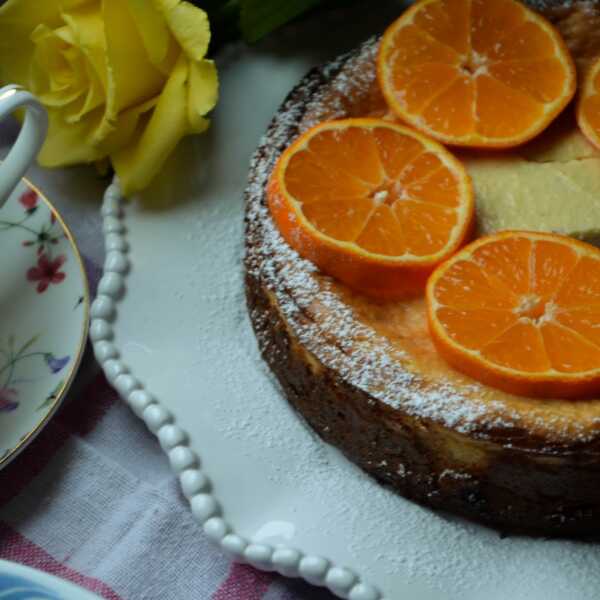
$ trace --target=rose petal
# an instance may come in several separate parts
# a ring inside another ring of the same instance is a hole
[[[204,117],[215,105],[218,99],[218,80],[217,71],[213,61],[203,60],[201,62],[190,62],[188,109],[188,118],[191,130],[195,133],[200,133],[206,129],[209,123]]]
[[[34,90],[49,109],[49,129],[46,141],[38,158],[41,165],[50,167],[90,162],[102,157],[102,153],[95,147],[97,138],[101,137],[102,123],[115,121],[116,115],[103,107],[106,81],[104,26],[97,4],[90,6],[71,0],[62,4],[67,11],[50,20],[49,27],[45,24],[35,28],[31,37],[37,44],[36,59],[32,71],[32,82],[36,83]],[[59,27],[62,18],[68,24]],[[45,92],[35,88],[47,86]]]
[[[76,121],[102,104],[107,93],[108,83],[106,70],[104,26],[99,9],[95,4],[88,4],[63,13],[63,18],[73,39],[72,56],[66,55],[72,70],[78,73],[78,83],[85,87],[85,100],[77,114],[73,116]]]
[[[49,126],[47,138],[38,156],[38,163],[45,167],[63,166],[96,161],[104,157],[103,150],[93,143],[93,137],[96,133],[104,116],[104,109],[100,107],[88,115],[85,119],[75,123],[71,123],[67,125],[61,113],[55,110],[48,110]]]
[[[187,100],[187,81],[190,67],[186,58],[182,53],[161,95],[144,131],[125,148],[114,153],[111,157],[112,163],[119,177],[124,194],[129,195],[146,187],[161,168],[166,159],[183,136],[189,132]]]
[[[145,50],[151,63],[165,74],[169,74],[177,57],[177,53],[173,56],[173,49],[176,49],[171,33],[162,14],[152,2],[147,0],[126,0],[134,19],[138,31],[143,41]]]
[[[158,101],[158,96],[144,103],[124,111],[119,114],[118,127],[108,135],[97,148],[104,154],[111,154],[128,145],[135,136],[140,123],[140,119],[154,107]]]
[[[29,68],[34,50],[34,44],[29,40],[29,35],[39,23],[46,23],[55,26],[60,24],[59,18],[62,0],[45,0],[41,2],[37,0],[7,0],[0,8],[0,77],[3,82],[13,82],[29,87]]]
[[[103,0],[103,6],[108,66],[108,71],[112,79],[109,85],[114,86],[114,99],[109,96],[108,102],[113,105],[116,112],[133,107],[154,97],[159,93],[166,81],[165,77],[149,60],[141,37],[126,3],[122,0]]]
[[[192,60],[198,61],[204,57],[208,49],[211,35],[207,14],[202,10],[188,2],[177,0],[152,0],[154,4],[163,14],[171,31],[188,57]]]
[[[37,95],[42,102],[49,106],[62,106],[73,101],[84,93],[84,89],[74,89],[71,84],[71,69],[63,53],[65,41],[45,24],[41,24],[33,30],[30,37],[35,45],[29,87],[33,93]]]

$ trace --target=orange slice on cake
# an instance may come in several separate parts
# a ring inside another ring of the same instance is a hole
[[[434,268],[463,244],[473,225],[474,203],[471,182],[462,164],[440,144],[406,127],[383,120],[365,118],[325,122],[304,133],[283,153],[274,169],[267,190],[270,210],[283,238],[302,256],[312,261],[324,272],[337,278],[357,290],[380,297],[399,297],[423,290],[428,276]]]
[[[574,397],[600,393],[600,249],[562,235],[528,232],[504,232],[472,242],[432,273],[426,292],[430,330],[437,349],[452,367],[484,383],[515,394],[537,397]]]
[[[584,134],[596,147],[600,148],[600,58],[592,66],[587,73],[580,89],[577,110],[577,119],[580,129]]]
[[[421,0],[409,9],[388,28],[382,38],[377,61],[378,79],[387,102],[394,113],[405,122],[447,144],[478,147],[510,147],[524,143],[545,129],[570,101],[576,91],[576,74],[573,61],[559,32],[541,16],[515,0]]]

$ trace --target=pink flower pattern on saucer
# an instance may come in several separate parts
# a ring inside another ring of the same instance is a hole
[[[60,270],[68,258],[62,253],[53,258],[53,249],[65,235],[57,222],[54,212],[50,210],[47,222],[35,227],[28,222],[39,209],[39,198],[37,192],[33,189],[28,189],[19,196],[19,202],[25,211],[22,219],[16,221],[0,220],[0,232],[18,229],[27,234],[27,238],[20,243],[24,248],[35,247],[37,254],[37,264],[29,269],[26,274],[27,280],[37,284],[36,289],[38,293],[44,293],[51,284],[58,284],[65,280],[66,274]]]
[[[4,387],[0,389],[0,412],[5,412],[14,410],[19,406],[18,399],[18,391],[13,388]]]
[[[67,258],[63,255],[59,255],[56,259],[52,260],[45,254],[41,254],[38,259],[38,263],[36,267],[30,268],[27,272],[27,279],[33,282],[37,282],[37,292],[41,293],[45,292],[49,285],[61,283],[66,277],[65,273],[60,271]]]
[[[0,304],[3,308],[0,329],[0,469],[33,437],[60,403],[79,363],[85,343],[88,323],[89,299],[83,266],[77,250],[64,224],[51,205],[33,186],[22,180],[0,211],[0,272],[4,285],[0,287]]]

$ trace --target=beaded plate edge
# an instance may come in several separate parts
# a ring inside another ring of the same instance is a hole
[[[96,358],[110,383],[133,411],[156,437],[167,456],[172,470],[177,476],[194,518],[201,526],[205,534],[236,561],[247,563],[261,570],[274,571],[288,577],[299,577],[314,585],[326,587],[337,596],[349,600],[384,600],[382,593],[374,586],[363,581],[354,570],[336,564],[324,557],[304,554],[300,550],[284,545],[273,546],[261,543],[255,543],[239,535],[225,517],[219,500],[212,491],[209,476],[201,470],[199,455],[190,447],[188,434],[177,423],[172,413],[159,402],[130,371],[121,358],[121,353],[115,344],[113,327],[117,317],[117,309],[124,292],[126,279],[130,264],[128,256],[131,250],[128,243],[125,216],[118,179],[116,177],[105,192],[101,210],[106,256],[96,297],[91,308],[90,337]]]

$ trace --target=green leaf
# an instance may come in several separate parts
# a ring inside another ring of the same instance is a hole
[[[64,380],[60,380],[54,389],[42,403],[37,407],[36,412],[47,408],[52,405],[58,396],[58,395],[64,386]]]
[[[17,353],[17,357],[18,357],[24,354],[26,350],[27,350],[39,339],[40,335],[41,334],[36,334],[29,340],[23,345]]]
[[[269,33],[284,24],[320,4],[321,0],[241,0],[240,27],[243,38],[250,43],[256,42]]]

